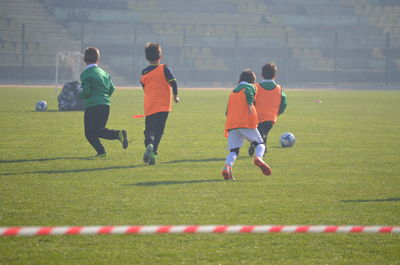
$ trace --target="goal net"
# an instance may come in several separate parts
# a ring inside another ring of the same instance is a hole
[[[65,83],[75,81],[79,81],[80,74],[84,67],[83,56],[80,52],[76,51],[58,51],[56,55],[56,62],[55,85],[55,92],[57,93],[59,88],[62,88]]]

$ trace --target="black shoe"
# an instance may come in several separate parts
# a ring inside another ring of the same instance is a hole
[[[106,159],[107,158],[107,154],[105,153],[101,153],[103,154],[98,154],[94,156],[93,156],[89,159]]]
[[[128,146],[127,132],[125,130],[121,130],[119,134],[119,140],[122,144],[123,149],[126,149]]]
[[[143,156],[143,162],[147,164],[150,162],[150,154],[153,153],[153,146],[154,145],[151,144],[147,145],[147,146]]]
[[[252,144],[251,144],[248,150],[248,153],[251,158],[254,154],[255,150],[255,146]]]

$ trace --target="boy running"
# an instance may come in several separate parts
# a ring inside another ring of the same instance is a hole
[[[257,111],[258,119],[258,126],[257,128],[265,144],[265,151],[264,156],[267,152],[267,140],[268,134],[277,120],[278,115],[282,114],[285,110],[287,106],[286,94],[282,91],[282,87],[275,82],[277,68],[276,64],[272,63],[266,63],[262,68],[262,77],[265,79],[260,82],[256,84],[257,90],[255,98],[255,106]],[[253,156],[255,150],[256,142],[252,142],[248,150],[248,155]]]
[[[148,163],[150,165],[155,165],[158,148],[160,142],[164,131],[169,112],[172,110],[172,93],[175,103],[179,102],[177,83],[169,67],[164,64],[160,64],[162,54],[161,45],[154,43],[147,43],[145,47],[145,58],[151,64],[142,71],[141,83],[144,91],[144,103],[145,125],[144,135],[145,137],[144,144],[146,149],[143,158],[144,163]]]
[[[105,128],[109,116],[111,103],[110,98],[115,89],[109,74],[99,67],[98,65],[100,57],[100,53],[98,49],[94,47],[89,47],[85,49],[84,56],[84,60],[87,65],[80,76],[82,90],[77,95],[85,101],[84,123],[85,135],[88,141],[93,147],[97,153],[96,157],[102,158],[106,157],[106,152],[99,139],[100,138],[111,140],[119,140],[122,144],[122,146],[125,150],[128,146],[127,133],[125,130],[112,130]]]
[[[226,158],[226,162],[222,174],[225,180],[234,180],[232,169],[234,163],[238,155],[244,139],[255,143],[255,150],[256,156],[253,163],[260,168],[264,175],[271,175],[271,168],[263,161],[262,157],[264,153],[265,147],[261,136],[256,128],[258,123],[257,112],[254,105],[254,97],[256,93],[256,89],[254,84],[256,77],[254,72],[249,69],[245,69],[240,76],[239,85],[231,92],[228,103],[226,114],[225,135],[228,136],[228,148],[230,151]]]

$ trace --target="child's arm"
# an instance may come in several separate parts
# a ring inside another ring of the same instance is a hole
[[[283,114],[287,106],[287,99],[286,95],[283,91],[282,89],[281,96],[281,100],[278,112],[278,115]]]
[[[109,96],[111,96],[115,90],[115,87],[111,79],[111,76],[109,79],[110,83],[109,92]]]
[[[252,114],[252,106],[254,105],[251,104],[249,105],[248,106],[248,113],[251,114]]]
[[[171,86],[173,91],[174,99],[175,103],[179,103],[180,100],[178,96],[178,89],[176,80],[172,73],[170,69],[167,65],[164,65],[164,74],[167,81]]]
[[[89,97],[91,93],[90,88],[90,77],[84,78],[86,79],[81,80],[81,85],[82,89],[81,90],[78,94],[79,98],[80,98],[84,99]]]
[[[246,96],[246,98],[248,105],[248,110],[249,114],[252,114],[252,105],[253,107],[256,91],[254,86],[250,87],[252,88],[248,87],[246,88],[244,92]]]

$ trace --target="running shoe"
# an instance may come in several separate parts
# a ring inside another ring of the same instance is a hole
[[[225,180],[234,180],[234,178],[232,172],[232,168],[230,166],[226,165],[225,164],[224,170],[223,168],[222,174]]]
[[[257,157],[254,160],[254,164],[259,167],[262,171],[264,175],[269,176],[267,175],[271,175],[272,172],[270,167],[261,159],[263,158]]]

